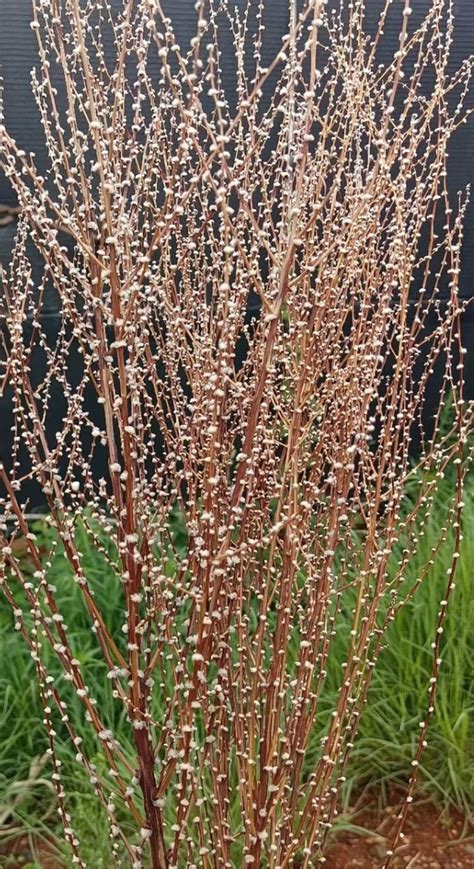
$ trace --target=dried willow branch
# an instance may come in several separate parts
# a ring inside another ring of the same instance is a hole
[[[21,217],[10,268],[2,275],[3,388],[10,388],[14,407],[12,467],[2,469],[1,586],[35,661],[60,812],[74,863],[85,866],[69,814],[58,754],[58,740],[69,735],[109,820],[115,859],[164,867],[315,866],[322,862],[372,675],[390,624],[430,571],[428,563],[411,589],[403,573],[423,534],[438,482],[453,461],[459,476],[439,545],[455,526],[456,549],[440,609],[426,719],[422,724],[409,791],[394,832],[393,852],[400,838],[434,702],[442,630],[459,550],[462,485],[468,464],[471,413],[463,398],[463,349],[460,342],[459,264],[465,199],[450,203],[446,185],[447,143],[466,116],[464,105],[473,63],[447,74],[453,26],[451,2],[435,0],[416,28],[407,2],[387,2],[372,41],[364,33],[364,3],[358,0],[330,11],[323,0],[289,3],[289,30],[273,63],[263,66],[265,3],[196,2],[197,28],[189,49],[180,48],[159,0],[128,0],[116,16],[106,1],[34,0],[32,25],[38,41],[39,67],[31,79],[50,158],[44,177],[1,125],[1,165],[17,194]],[[126,710],[135,757],[119,741],[91,693],[48,572],[59,546],[80,589],[96,646],[107,667],[114,702]],[[77,528],[85,528],[101,562],[114,572],[123,631],[112,631],[78,545]],[[452,430],[439,436],[440,414],[415,468],[408,449],[422,423],[425,391],[435,369],[443,372],[438,407],[454,395]],[[320,707],[342,615],[348,606],[353,616],[336,702],[322,725]],[[56,536],[46,557],[28,523],[26,488],[33,480],[41,486]],[[230,27],[234,39],[237,107],[222,89],[220,33]],[[378,62],[387,14],[400,16],[399,46],[390,64]],[[100,772],[77,734],[76,695],[105,762]],[[61,323],[52,343],[41,316],[48,286],[58,293]],[[32,242],[45,261],[44,277],[34,286],[26,249]],[[177,507],[186,527],[186,546],[180,548],[169,526]],[[35,570],[29,572],[14,547],[21,536]],[[61,427],[51,435],[49,421],[58,403],[64,409]],[[75,240],[71,251],[59,242],[60,227]],[[107,476],[98,480],[95,462],[106,456]],[[66,111],[58,109],[58,87],[65,93]],[[320,752],[313,750],[315,727],[320,732]],[[250,299],[259,299],[258,311],[249,317]],[[417,490],[408,503],[407,485]]]

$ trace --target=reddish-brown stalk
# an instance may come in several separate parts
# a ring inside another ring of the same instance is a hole
[[[109,819],[114,860],[165,867],[316,866],[322,862],[374,668],[393,618],[429,576],[429,561],[409,589],[403,573],[423,534],[436,487],[450,463],[458,463],[458,482],[446,523],[439,531],[439,547],[454,523],[456,544],[433,646],[433,672],[407,797],[394,830],[392,851],[398,846],[434,704],[440,640],[459,550],[463,479],[468,465],[471,413],[464,401],[458,282],[464,199],[450,203],[445,183],[448,140],[462,121],[472,62],[447,75],[453,26],[450,0],[432,0],[421,25],[413,26],[408,0],[393,2],[400,17],[399,47],[390,63],[378,64],[388,1],[373,40],[365,38],[363,0],[330,11],[325,0],[289,1],[288,31],[277,57],[263,65],[265,3],[252,0],[239,11],[230,3],[198,0],[196,35],[189,48],[179,46],[159,0],[130,0],[115,18],[107,2],[33,0],[33,25],[38,41],[39,68],[32,81],[50,158],[45,177],[0,125],[0,162],[19,198],[20,222],[10,268],[2,275],[3,387],[11,390],[14,414],[12,466],[2,469],[0,582],[35,662],[60,810],[74,863],[85,865],[70,820],[57,752],[58,734],[67,733]],[[48,578],[59,545],[80,589],[98,652],[106,664],[114,703],[125,708],[130,734],[124,745],[89,692],[79,654],[63,620],[61,595]],[[440,416],[415,468],[408,455],[435,366],[444,370],[438,408],[452,392],[455,416],[450,433],[439,436]],[[86,532],[102,563],[116,578],[116,606],[123,607],[124,627],[116,633],[97,601],[97,580],[88,576],[77,535]],[[29,525],[26,488],[33,480],[42,488],[55,537],[46,557]],[[324,726],[319,713],[344,609],[352,611],[335,703]],[[230,26],[234,35],[237,105],[222,91],[219,34]],[[48,284],[57,292],[62,326],[52,345],[40,318]],[[100,774],[76,734],[87,722],[105,763]],[[33,243],[46,263],[39,287],[32,284],[26,245]],[[61,426],[52,437],[48,420],[59,394],[65,410]],[[186,547],[179,547],[169,522],[177,508],[186,531]],[[19,536],[26,538],[34,575],[14,551]],[[107,479],[99,479],[94,467],[98,455],[107,456]],[[73,358],[82,360],[73,386],[67,371]],[[261,304],[250,323],[247,312],[251,293]],[[84,719],[74,718],[73,692],[80,698]],[[60,77],[67,109],[57,108]],[[69,249],[61,244],[60,230],[73,238]],[[113,64],[103,46],[114,43]]]

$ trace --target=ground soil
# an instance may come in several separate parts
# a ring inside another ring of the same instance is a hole
[[[391,869],[474,869],[474,829],[459,812],[451,811],[447,814],[431,803],[415,802],[411,805],[404,831],[405,835],[392,860]],[[399,798],[394,795],[382,810],[375,800],[369,800],[351,819],[354,824],[365,829],[367,834],[346,832],[338,836],[336,842],[328,849],[325,869],[379,869],[384,866],[387,850],[390,846],[390,828],[399,809]]]
[[[391,865],[392,869],[474,869],[474,830],[460,813],[450,811],[449,815],[429,803],[414,802],[411,806],[405,829],[403,844],[397,850]],[[399,806],[398,799],[394,794],[386,807],[380,808],[379,802],[369,796],[351,818],[352,823],[366,832],[345,832],[339,835],[328,851],[324,869],[379,869],[383,867],[389,842],[390,828]],[[0,840],[0,867],[11,869],[22,869],[34,860],[28,837],[7,841]],[[64,869],[63,863],[58,862],[52,849],[38,847],[41,869]]]

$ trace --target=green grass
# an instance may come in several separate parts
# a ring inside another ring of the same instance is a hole
[[[381,794],[391,785],[407,781],[420,719],[427,706],[427,687],[431,664],[431,648],[439,600],[443,597],[452,545],[450,539],[441,549],[430,572],[411,603],[399,613],[388,634],[386,646],[379,659],[362,719],[358,738],[347,773],[346,805],[367,785],[375,785]],[[469,815],[474,805],[474,557],[474,482],[466,487],[461,557],[442,644],[443,661],[438,687],[436,713],[430,726],[428,747],[423,757],[419,786],[424,794],[447,806],[456,805]],[[12,615],[5,601],[0,597],[0,816],[4,818],[0,833],[0,865],[9,866],[1,854],[10,837],[29,836],[33,850],[55,832],[54,845],[64,855],[50,780],[50,767],[40,761],[47,747],[35,681],[34,667],[20,635],[12,629]],[[105,717],[125,749],[129,738],[125,721],[111,695],[111,687],[91,636],[79,589],[72,583],[67,563],[59,549],[50,570],[50,581],[56,583],[73,648],[82,662],[88,683]],[[111,855],[107,820],[97,805],[83,770],[75,763],[73,749],[65,739],[60,750],[64,776],[74,828],[81,842],[81,853],[88,864],[99,869],[116,865]],[[80,531],[84,568],[96,591],[97,600],[115,634],[119,633],[122,617],[113,570],[96,550],[86,532]],[[449,475],[441,485],[427,522],[427,531],[405,572],[407,585],[416,577],[419,564],[425,562],[444,518],[453,482]],[[338,664],[344,654],[344,636],[351,626],[340,617],[334,655],[321,705],[320,726],[333,703],[338,683]],[[89,750],[95,750],[88,730],[77,730],[87,741]],[[315,728],[313,751],[318,752],[320,728]],[[50,535],[42,523],[38,523],[37,534]]]
[[[435,631],[439,601],[443,599],[453,542],[448,538],[428,575],[410,604],[399,612],[387,635],[387,644],[378,662],[351,762],[351,782],[355,787],[367,782],[376,783],[383,788],[390,782],[405,782],[413,755],[419,720],[423,718],[427,705],[427,685],[431,675],[432,655],[431,644]],[[423,756],[419,785],[429,796],[448,805],[456,805],[469,815],[474,806],[474,491],[472,483],[466,488],[461,553],[456,575],[456,587],[450,602],[441,648],[442,661],[437,689],[435,715],[428,731],[428,745]],[[427,535],[405,573],[408,582],[416,576],[418,564],[428,560],[429,550],[434,543],[446,502],[446,491],[442,487],[432,512]]]

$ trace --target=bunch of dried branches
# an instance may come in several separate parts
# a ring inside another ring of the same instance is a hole
[[[12,467],[2,469],[1,586],[35,661],[61,815],[74,863],[85,866],[68,810],[57,744],[68,733],[109,820],[115,860],[164,867],[313,866],[321,863],[374,668],[395,615],[427,576],[428,562],[411,589],[404,584],[404,568],[418,545],[437,483],[449,463],[457,462],[457,484],[449,514],[457,542],[433,644],[433,668],[406,801],[398,817],[387,865],[399,841],[433,707],[444,615],[454,584],[470,415],[464,399],[458,284],[464,198],[449,202],[446,183],[448,141],[464,118],[472,62],[448,75],[453,26],[450,0],[432,0],[421,23],[414,26],[407,0],[386,0],[374,38],[364,33],[364,1],[352,0],[331,11],[323,0],[289,3],[289,26],[277,57],[263,66],[265,3],[198,0],[196,36],[188,47],[179,47],[160,0],[125,0],[118,15],[106,0],[33,0],[33,23],[40,61],[31,78],[48,148],[49,167],[44,176],[1,125],[0,162],[16,192],[21,214],[12,262],[2,276],[3,386],[11,391],[14,412]],[[114,699],[126,711],[135,757],[130,756],[92,695],[48,572],[58,546],[70,563]],[[123,628],[115,635],[84,567],[75,532],[82,523],[116,579],[116,603],[123,607]],[[425,389],[435,368],[442,371],[439,408],[451,392],[455,412],[451,431],[426,436],[415,474],[409,445],[422,424]],[[314,732],[341,612],[349,605],[353,616],[335,704],[320,727],[320,750],[314,751]],[[45,556],[28,524],[25,485],[40,484],[57,538]],[[235,95],[223,92],[219,38],[230,28],[235,46]],[[99,770],[77,735],[76,695],[105,762]],[[58,293],[61,323],[52,343],[40,316],[48,285]],[[385,20],[392,13],[400,18],[399,44],[391,62],[379,63]],[[46,263],[39,286],[34,285],[26,249],[32,242]],[[186,530],[186,546],[177,546],[169,520],[178,509]],[[35,570],[26,569],[12,543],[24,536]],[[62,425],[52,437],[48,422],[58,402],[64,409]],[[102,450],[109,472],[100,480],[94,468]],[[61,227],[73,238],[72,251],[57,238]],[[417,487],[407,507],[405,492],[411,478]],[[66,111],[58,109],[58,88],[65,94]],[[51,676],[51,649],[60,668]]]

